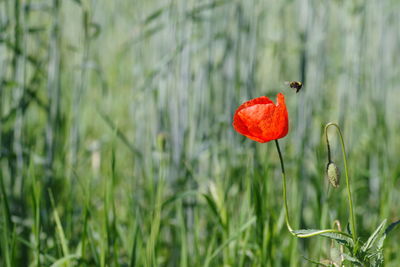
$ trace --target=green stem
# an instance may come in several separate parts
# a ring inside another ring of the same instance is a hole
[[[300,238],[306,238],[315,236],[328,233],[333,233],[338,234],[352,238],[350,237],[352,236],[348,234],[334,229],[330,229],[320,230],[312,233],[306,234],[302,234],[296,233],[293,229],[290,224],[290,220],[289,213],[287,198],[286,179],[285,169],[284,167],[284,163],[278,140],[275,140],[276,147],[278,152],[281,166],[283,182],[283,196],[284,200],[285,216],[286,225],[289,231],[292,235],[297,237]]]
[[[345,146],[343,138],[342,133],[339,126],[335,123],[329,122],[325,127],[325,136],[327,144],[328,150],[328,160],[331,161],[330,153],[330,149],[328,135],[327,133],[330,126],[334,126],[336,128],[340,138],[341,145],[343,157],[345,172],[346,183],[348,198],[350,214],[352,237],[355,244],[357,242],[357,238],[355,221],[353,205],[351,190],[350,185],[350,180],[348,175],[347,160]]]

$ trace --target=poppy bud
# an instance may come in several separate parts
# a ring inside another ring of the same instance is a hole
[[[331,162],[329,163],[328,163],[326,171],[328,179],[332,186],[336,188],[339,187],[340,177],[340,172],[338,168],[335,163]]]

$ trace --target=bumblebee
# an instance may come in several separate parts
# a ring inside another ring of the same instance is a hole
[[[291,88],[296,90],[296,93],[298,93],[301,89],[303,85],[302,82],[296,81],[292,81],[290,82],[286,82],[287,85]]]

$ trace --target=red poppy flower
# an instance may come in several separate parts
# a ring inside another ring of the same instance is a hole
[[[257,142],[263,143],[282,138],[288,134],[288,114],[285,102],[284,95],[278,92],[277,99],[277,104],[273,103],[268,97],[262,96],[243,103],[236,111],[234,115],[233,124],[234,129],[241,134]]]

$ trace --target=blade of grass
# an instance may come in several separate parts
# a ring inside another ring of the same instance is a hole
[[[49,191],[48,191],[51,204],[53,211],[53,218],[55,222],[56,226],[56,230],[59,240],[62,250],[63,256],[66,257],[70,256],[69,250],[68,247],[68,243],[66,239],[61,221],[55,205],[54,198],[51,190],[49,188]],[[68,266],[68,262],[67,260],[67,264]]]

